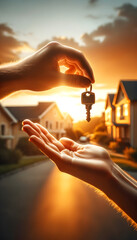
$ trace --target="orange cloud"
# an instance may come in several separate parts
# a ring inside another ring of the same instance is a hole
[[[73,39],[75,38],[68,38],[63,36],[62,38],[62,36],[58,37],[55,37],[55,36],[50,40],[46,40],[39,44],[37,47],[39,49],[48,43],[52,40],[52,41],[56,41],[62,43],[62,44],[70,46],[74,48],[78,48],[76,49],[80,48],[79,44]]]
[[[93,69],[95,76],[96,84],[104,85],[103,88],[111,88],[116,87],[120,79],[130,79],[137,78],[137,33],[136,29],[137,23],[137,8],[131,4],[125,4],[120,7],[116,8],[116,11],[118,11],[117,16],[113,21],[98,27],[94,32],[88,33],[83,34],[82,40],[85,45],[81,47],[72,37],[71,39],[62,37],[53,37],[52,40],[57,41],[61,43],[78,49],[82,51],[85,55],[89,61]],[[50,41],[44,41],[37,47],[40,48]]]
[[[137,23],[137,7],[130,4],[125,4],[115,10],[119,11],[118,12],[117,18],[112,22],[101,26],[96,30],[88,34],[86,33],[81,37],[85,44],[84,52],[92,64],[93,68],[95,72],[95,76],[98,83],[106,83],[110,87],[117,85],[120,78],[126,78],[130,79],[133,78],[137,78],[137,33],[136,29]],[[100,42],[99,39],[103,37],[104,41]]]
[[[23,41],[19,41],[15,36],[15,34],[13,30],[8,25],[3,23],[4,24],[0,24],[0,64],[6,63],[8,62],[15,61],[19,59],[19,55],[22,50],[30,49],[30,47],[28,43]]]

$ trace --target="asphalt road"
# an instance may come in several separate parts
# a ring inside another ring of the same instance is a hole
[[[66,174],[59,172],[57,168],[53,167],[53,163],[49,162],[42,163],[22,171],[7,176],[0,180],[0,239],[4,240],[80,240],[136,240],[137,238],[137,231],[134,230],[125,219],[121,217],[121,213],[117,212],[110,204],[108,200],[96,193],[94,189],[78,180]],[[137,173],[133,173],[135,178],[137,179]]]

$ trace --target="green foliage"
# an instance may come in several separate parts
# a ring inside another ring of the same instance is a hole
[[[109,144],[109,148],[113,150],[114,151],[118,152],[120,148],[119,142],[113,141],[112,140]]]
[[[32,164],[38,162],[48,160],[48,158],[46,159],[44,155],[40,155],[42,156],[28,156],[22,157],[18,164],[4,164],[2,165],[1,163],[0,168],[0,175],[5,173],[8,172],[13,171],[13,170],[21,168]]]
[[[106,132],[107,131],[107,127],[106,127],[104,122],[99,123],[96,127],[95,126],[94,132]]]
[[[101,117],[94,117],[92,118],[91,116],[91,120],[92,121],[88,122],[85,120],[77,122],[73,124],[74,130],[81,129],[82,132],[84,133],[88,132],[90,134],[94,132],[95,127],[104,121],[105,120]]]
[[[76,140],[76,137],[73,129],[68,128],[64,130],[66,131],[66,137],[70,138],[71,139]]]
[[[21,151],[23,155],[29,156],[34,155],[38,155],[42,154],[33,143],[29,142],[27,137],[24,137],[20,138],[16,146],[16,150],[17,149]]]
[[[4,139],[0,139],[0,164],[14,164],[18,163],[22,156],[21,152],[19,150],[9,149],[6,147],[6,141]]]
[[[1,149],[0,150],[0,164],[17,164],[21,158],[22,157],[22,153],[18,150],[13,150],[5,148]]]
[[[22,157],[22,152],[19,150],[13,149],[15,150],[9,150],[10,156],[10,164],[11,162],[14,163],[18,163],[19,161]]]
[[[110,138],[107,133],[108,132],[95,132],[93,135],[91,140],[92,140],[98,143],[99,144],[107,146],[109,143],[111,139]]]
[[[81,129],[76,130],[74,131],[76,138],[76,140],[79,140],[80,137],[83,136],[83,133]]]
[[[124,153],[126,156],[128,158],[137,162],[137,147],[136,149],[131,147],[126,147],[124,151]]]
[[[67,137],[72,139],[76,141],[80,138],[80,136],[84,135],[83,134],[82,130],[80,129],[75,130],[71,129],[65,129],[66,131],[66,135]]]
[[[8,150],[4,149],[0,149],[0,164],[5,164],[9,163],[9,154]]]
[[[129,143],[123,142],[111,141],[109,144],[109,148],[119,153],[123,153],[124,149],[127,147],[129,147]]]
[[[0,149],[6,148],[6,140],[0,138]]]

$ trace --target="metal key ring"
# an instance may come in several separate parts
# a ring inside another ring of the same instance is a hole
[[[90,86],[90,90],[89,91],[92,92],[92,83]],[[86,91],[88,91],[88,87],[87,89],[86,87]]]

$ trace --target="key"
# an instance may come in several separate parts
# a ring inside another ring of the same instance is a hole
[[[89,123],[90,119],[90,111],[92,107],[92,106],[95,102],[95,95],[92,91],[92,86],[91,84],[90,89],[88,92],[86,88],[86,91],[82,93],[81,98],[81,103],[84,104],[85,104],[86,110],[86,119]]]

